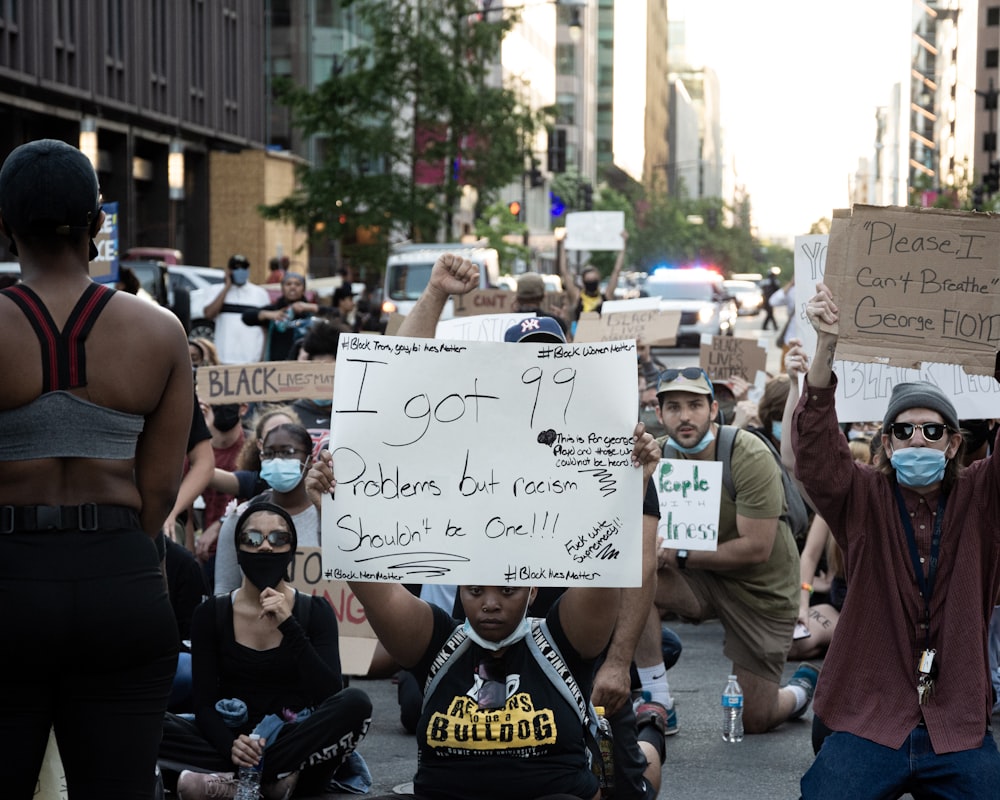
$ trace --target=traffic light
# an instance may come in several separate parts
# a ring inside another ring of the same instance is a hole
[[[989,170],[984,179],[985,188],[987,193],[992,194],[996,192],[1000,187],[1000,161],[990,161]]]
[[[979,211],[983,211],[984,194],[982,185],[977,184],[973,188],[973,199],[972,201],[974,210]]]
[[[548,161],[547,165],[549,173],[563,173],[566,169],[566,130],[561,128],[548,130],[548,150],[547,155]]]
[[[521,202],[514,200],[516,201],[511,201],[508,205],[508,209],[510,213],[516,220],[520,221],[521,207]]]
[[[593,209],[593,186],[589,183],[585,183],[581,185],[582,205],[583,209],[589,211]]]
[[[538,166],[538,162],[533,158],[531,162],[531,167],[528,174],[529,174],[530,188],[538,188],[544,184],[544,178]]]

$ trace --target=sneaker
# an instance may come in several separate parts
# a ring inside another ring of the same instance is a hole
[[[644,701],[636,710],[636,725],[637,729],[647,724],[652,724],[660,731],[663,736],[670,736],[676,734],[679,729],[676,711],[676,705],[669,709],[656,701]]]
[[[787,685],[801,687],[806,692],[806,701],[801,708],[791,714],[789,719],[797,719],[803,716],[810,705],[815,691],[819,673],[819,669],[814,665],[807,663],[802,663],[798,668],[789,681]]]
[[[679,727],[677,719],[676,704],[667,710],[667,715],[666,728],[664,732],[664,736],[671,736],[675,734],[679,731]]]
[[[233,800],[236,794],[238,782],[234,773],[213,774],[209,773],[201,773],[185,770],[180,773],[177,785],[177,793],[179,800]]]

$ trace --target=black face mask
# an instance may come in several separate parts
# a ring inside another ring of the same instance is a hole
[[[599,286],[599,281],[584,281],[583,283],[584,289],[587,293],[592,295],[597,293]]]
[[[247,579],[260,591],[269,588],[276,588],[279,582],[284,578],[293,553],[252,552],[240,549],[237,553],[238,563]]]
[[[240,421],[239,404],[223,404],[221,405],[213,405],[212,408],[214,419],[213,425],[219,431],[223,433],[227,432],[233,429]]]

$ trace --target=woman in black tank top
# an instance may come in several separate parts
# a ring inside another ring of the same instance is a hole
[[[98,254],[92,240],[104,223],[96,172],[81,151],[57,140],[39,140],[15,149],[0,168],[0,228],[20,258],[22,284],[0,291],[0,322],[8,345],[0,355],[0,373],[18,378],[0,384],[0,596],[16,609],[5,628],[6,651],[17,656],[0,660],[0,783],[5,798],[32,798],[51,729],[55,731],[70,797],[152,797],[158,744],[177,657],[177,632],[154,541],[177,493],[193,399],[192,378],[183,328],[169,312],[91,281],[88,262]]]

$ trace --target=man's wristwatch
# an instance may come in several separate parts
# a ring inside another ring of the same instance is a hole
[[[678,550],[676,554],[676,558],[678,569],[682,571],[686,569],[686,562],[689,554],[687,550]]]

